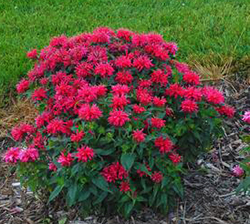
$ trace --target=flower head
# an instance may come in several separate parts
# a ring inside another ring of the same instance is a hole
[[[74,142],[80,142],[85,135],[86,134],[82,131],[79,132],[78,130],[77,133],[71,135],[71,141]]]
[[[167,153],[171,151],[173,147],[173,145],[172,141],[168,138],[164,139],[161,135],[161,137],[156,138],[155,142],[155,146],[158,148],[159,148],[160,153],[165,154],[163,153]]]
[[[92,148],[91,150],[91,148],[87,146],[83,146],[83,147],[77,149],[78,152],[74,155],[78,158],[78,161],[87,162],[88,160],[92,160],[93,156],[94,156],[94,152]]]
[[[242,120],[247,123],[250,124],[250,111],[246,111],[243,116]]]
[[[122,165],[118,162],[112,164],[111,165],[104,168],[101,174],[102,174],[104,178],[105,178],[107,182],[115,182],[117,180],[121,180],[128,177],[128,173],[127,172]]]
[[[108,119],[108,122],[112,125],[117,126],[115,127],[120,127],[124,125],[127,121],[130,121],[130,119],[127,113],[121,110],[114,110],[116,111],[112,111],[108,114],[110,115]]]
[[[38,50],[34,49],[32,50],[27,53],[27,57],[31,59],[36,59],[37,57],[37,51]]]
[[[64,152],[61,152],[61,154],[58,159],[57,161],[63,166],[70,166],[73,160],[74,160],[71,153],[68,153],[66,156]]]
[[[156,183],[160,183],[162,181],[163,177],[162,173],[160,171],[158,172],[157,171],[153,172],[153,174],[151,176],[152,181]]]
[[[162,119],[158,118],[151,118],[151,123],[152,127],[155,127],[159,129],[165,126],[165,123],[166,121]]]
[[[146,134],[142,132],[144,131],[142,130],[138,130],[138,129],[134,131],[133,132],[132,136],[133,134],[133,140],[137,142],[138,143],[143,142],[145,139]]]
[[[38,150],[35,148],[28,148],[26,149],[22,149],[20,152],[19,157],[21,162],[25,162],[34,161],[38,159],[39,155]]]
[[[30,84],[29,80],[22,79],[16,86],[17,92],[20,93],[18,94],[23,93],[28,90]]]
[[[126,181],[122,181],[120,185],[120,191],[125,193],[126,192],[131,191],[129,183]]]
[[[91,106],[88,104],[86,104],[84,105],[80,108],[78,113],[80,118],[86,121],[90,121],[98,119],[102,116],[102,112],[96,104],[94,104]]]
[[[53,171],[57,171],[57,166],[52,162],[50,162],[49,165],[49,170]]]
[[[239,177],[243,175],[244,174],[244,170],[238,165],[236,165],[232,170],[234,175]]]
[[[10,163],[16,163],[19,159],[20,152],[20,148],[16,147],[11,147],[13,148],[9,148],[7,152],[4,154],[3,158],[5,162]]]
[[[183,112],[190,113],[197,112],[198,110],[198,106],[195,101],[187,99],[187,100],[182,101],[181,105],[181,109]]]

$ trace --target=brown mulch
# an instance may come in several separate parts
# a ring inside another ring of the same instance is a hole
[[[16,178],[14,170],[9,169],[7,165],[0,161],[0,224],[17,224],[26,223],[30,224],[37,223],[59,223],[59,221],[52,222],[49,217],[57,217],[57,220],[61,220],[60,224],[67,224],[65,217],[73,224],[113,224],[117,223],[136,224],[232,224],[250,224],[250,196],[236,195],[234,192],[239,183],[240,179],[233,176],[231,171],[233,166],[243,159],[239,152],[245,145],[240,138],[241,135],[249,133],[249,128],[241,120],[240,115],[236,115],[234,119],[225,121],[230,128],[224,130],[225,136],[214,143],[214,148],[208,153],[200,157],[196,164],[190,164],[189,173],[184,179],[185,191],[185,197],[183,201],[179,201],[177,210],[171,212],[166,216],[156,214],[149,209],[146,209],[133,217],[129,220],[124,220],[117,217],[97,217],[93,215],[81,221],[77,221],[77,211],[73,211],[56,210],[53,208],[49,208],[37,199],[34,198],[31,192],[27,192],[21,191]],[[250,88],[249,83],[245,83],[236,80],[234,83],[224,80],[216,85],[223,91],[229,104],[235,106],[237,114],[250,109]],[[0,142],[0,151],[13,144],[12,140],[7,137],[1,137]],[[17,116],[24,116],[28,109],[27,107],[22,108]],[[3,124],[7,124],[11,126],[11,119],[4,120],[0,118]],[[22,112],[25,108],[26,112]],[[17,115],[13,115],[13,119]]]

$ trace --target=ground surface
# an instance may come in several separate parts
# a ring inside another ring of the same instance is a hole
[[[180,47],[179,58],[189,63],[201,63],[210,66],[210,64],[223,65],[232,59],[235,61],[240,59],[247,55],[250,50],[250,0],[207,0],[203,1],[197,0],[156,0],[158,1],[146,0],[141,1],[135,0],[124,0],[120,1],[102,0],[28,0],[0,0],[0,74],[0,96],[7,90],[9,86],[14,87],[20,76],[24,76],[32,66],[26,57],[26,51],[35,48],[41,49],[48,44],[51,37],[63,34],[71,36],[88,31],[92,31],[95,27],[102,26],[108,26],[115,29],[122,27],[126,28],[139,32],[157,32],[163,35],[166,41],[176,41]]]
[[[114,224],[118,223],[127,224],[222,224],[250,224],[250,198],[242,195],[235,195],[234,190],[238,186],[240,179],[232,175],[232,167],[238,163],[242,158],[239,152],[245,146],[239,137],[250,132],[249,128],[242,123],[239,113],[250,108],[250,88],[249,83],[237,80],[239,76],[235,76],[236,80],[235,82],[224,80],[216,85],[224,92],[227,102],[234,106],[237,110],[237,114],[234,119],[227,122],[229,128],[225,130],[225,136],[214,143],[214,149],[205,155],[201,156],[196,164],[189,164],[189,174],[184,178],[185,192],[185,197],[183,201],[179,201],[177,210],[170,212],[168,216],[163,216],[153,213],[150,209],[146,209],[135,215],[131,219],[126,221],[115,217],[100,217],[92,216],[82,221],[78,221],[77,210],[65,211],[59,207],[47,207],[38,200],[34,198],[30,192],[21,192],[18,186],[11,186],[18,181],[13,173],[8,168],[6,164],[0,162],[0,224],[17,224],[26,223],[30,224],[37,223],[51,223],[46,217],[53,217],[57,220],[53,223],[66,224],[64,217],[72,221],[71,224]],[[13,143],[11,139],[7,137],[1,137],[0,149],[8,147]]]

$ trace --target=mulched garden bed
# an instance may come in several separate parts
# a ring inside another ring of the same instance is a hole
[[[196,164],[189,165],[189,174],[184,178],[185,192],[185,200],[177,202],[179,207],[174,211],[170,212],[167,216],[156,214],[149,209],[146,209],[135,215],[129,220],[124,220],[117,217],[98,217],[94,216],[88,217],[82,221],[78,221],[77,210],[64,211],[60,205],[53,207],[48,207],[33,196],[31,192],[20,191],[14,171],[9,169],[9,167],[0,160],[0,224],[17,224],[26,223],[30,224],[37,223],[58,223],[63,224],[67,223],[65,218],[66,216],[70,224],[113,224],[117,223],[156,224],[250,224],[250,196],[234,195],[234,190],[238,185],[240,180],[232,175],[231,171],[233,166],[243,159],[239,152],[245,145],[239,137],[250,132],[249,128],[241,120],[240,115],[236,115],[234,119],[225,121],[230,128],[225,129],[225,137],[214,143],[214,147],[210,152],[205,155],[201,156]],[[237,113],[243,111],[250,109],[250,88],[249,83],[244,83],[240,81],[231,82],[224,80],[217,84],[218,88],[223,91],[229,104],[235,106]],[[0,153],[14,143],[11,139],[7,137],[0,138]],[[55,220],[62,220],[51,222],[52,218]]]

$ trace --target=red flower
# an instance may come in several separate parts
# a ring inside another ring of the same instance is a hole
[[[93,65],[89,63],[85,62],[81,62],[83,63],[78,64],[75,69],[76,69],[76,75],[79,77],[86,78],[87,76],[91,76],[91,72],[93,68]]]
[[[19,160],[20,148],[16,147],[11,147],[13,148],[9,148],[7,152],[4,154],[3,158],[6,163],[15,163]]]
[[[126,85],[121,85],[120,84],[112,86],[112,93],[116,95],[125,95],[130,92],[130,88]]]
[[[181,109],[183,112],[190,113],[197,112],[198,110],[198,105],[193,101],[188,99],[183,101],[182,101],[181,105]]]
[[[58,159],[58,163],[59,163],[63,166],[70,166],[73,160],[74,160],[71,154],[72,153],[68,153],[66,156],[63,151],[62,153],[61,151],[61,154]]]
[[[27,80],[23,79],[16,85],[17,92],[20,93],[18,94],[23,93],[29,89],[29,84],[31,83]]]
[[[24,136],[26,134],[31,135],[29,134],[33,134],[35,132],[35,128],[31,125],[27,124],[20,124],[20,125],[13,128],[12,127],[11,134],[15,141],[17,141],[21,140]]]
[[[227,105],[223,105],[225,106],[222,106],[218,108],[215,109],[222,115],[225,115],[230,118],[234,118],[233,117],[235,113],[235,109],[232,107]]]
[[[93,156],[94,156],[94,152],[93,149],[92,149],[87,146],[82,147],[77,149],[78,153],[75,154],[75,155],[78,159],[78,161],[87,162],[88,160],[92,160]]]
[[[126,193],[124,192],[131,191],[129,183],[126,181],[122,181],[120,185],[120,191]]]
[[[165,74],[164,70],[158,69],[159,70],[155,70],[151,75],[151,80],[153,83],[162,84],[160,85],[165,86],[168,82],[168,76],[169,75]]]
[[[138,81],[138,86],[139,88],[137,89],[140,89],[140,87],[143,88],[147,88],[151,86],[152,85],[152,81],[151,80],[147,80],[143,79]]]
[[[126,122],[130,120],[130,119],[127,113],[123,111],[119,110],[115,110],[117,111],[112,111],[108,114],[110,115],[108,119],[108,122],[112,125],[119,127],[123,126]]]
[[[47,123],[51,120],[53,119],[53,115],[49,112],[43,112],[43,113],[39,115],[35,118],[36,124],[37,127],[39,128],[45,125],[45,122],[47,122]]]
[[[83,105],[81,108],[80,108],[78,113],[80,118],[86,121],[91,121],[97,119],[98,119],[102,116],[102,112],[96,104],[94,104],[91,106],[88,104]]]
[[[110,38],[109,35],[105,34],[107,33],[99,32],[97,32],[93,34],[92,37],[92,42],[97,43],[108,43],[110,42]]]
[[[176,98],[179,96],[183,96],[183,88],[178,84],[171,84],[169,88],[170,89],[166,89],[165,94],[170,96]]]
[[[168,138],[164,139],[161,135],[161,137],[156,138],[155,142],[155,146],[159,148],[160,153],[163,153],[161,154],[167,153],[171,151],[173,147],[173,145],[172,141]]]
[[[115,182],[117,180],[121,180],[128,177],[128,173],[127,172],[122,165],[119,164],[119,162],[116,162],[107,167],[105,167],[101,173],[108,183],[109,182]]]
[[[162,173],[160,171],[158,172],[154,171],[156,172],[153,172],[153,174],[151,176],[152,181],[156,183],[160,183],[162,181],[163,177]]]
[[[151,103],[152,99],[152,97],[150,93],[149,93],[147,89],[138,89],[136,92],[137,99],[140,103],[144,105],[149,105],[147,104]]]
[[[32,96],[31,96],[34,101],[40,101],[47,98],[47,94],[46,90],[42,88],[40,88],[36,89],[33,93]]]
[[[51,121],[50,121],[48,125],[47,126],[47,133],[52,134],[57,134],[61,132],[61,133],[68,134],[72,131],[70,131],[70,126],[67,126],[67,122],[61,121],[63,120],[55,119]]]
[[[173,42],[169,42],[169,43],[164,44],[165,46],[169,51],[172,55],[175,55],[178,50],[178,48],[177,44]]]
[[[94,92],[95,90],[98,97],[105,96],[107,92],[107,88],[103,85],[100,85],[92,87],[95,89]]]
[[[175,163],[175,164],[180,162],[181,158],[181,156],[177,154],[171,153],[169,156],[170,160],[174,163]]]
[[[87,103],[88,103],[92,102],[98,98],[98,94],[100,90],[99,90],[97,86],[84,86],[79,90],[78,91],[78,96],[77,96],[79,100],[79,101],[83,101]]]
[[[168,116],[172,117],[173,115],[173,110],[172,109],[167,107],[165,111],[166,111],[166,116]]]
[[[176,64],[175,62],[175,66],[178,72],[183,73],[191,71],[190,70],[187,64],[183,63],[181,63],[177,62]]]
[[[123,84],[128,84],[132,82],[133,78],[132,74],[128,71],[120,71],[122,72],[117,72],[115,80],[120,83]]]
[[[165,123],[166,121],[162,119],[158,118],[151,118],[151,123],[152,127],[155,127],[160,129],[161,128],[165,126]]]
[[[110,76],[113,74],[114,70],[112,66],[106,63],[106,64],[101,63],[97,65],[95,69],[95,74],[98,74],[103,78]]]
[[[206,99],[209,103],[218,104],[224,103],[224,98],[221,92],[220,92],[216,89],[213,87],[204,87],[203,89],[203,93],[206,98]]]
[[[184,81],[189,84],[199,85],[200,83],[200,79],[198,75],[196,73],[192,72],[186,72],[183,76],[183,81]]]
[[[98,46],[94,46],[89,49],[90,51],[87,58],[87,61],[92,63],[93,65],[97,65],[99,63],[104,63],[108,61],[107,53],[107,49],[104,47]]]
[[[52,162],[50,162],[49,165],[49,170],[53,171],[57,171],[57,166]]]
[[[157,107],[163,107],[165,104],[166,103],[166,99],[157,97],[154,97],[153,100],[153,104]]]
[[[126,95],[114,95],[112,99],[112,102],[111,107],[114,109],[124,109],[124,108],[129,102],[125,96]]]
[[[120,38],[121,38],[127,41],[130,41],[133,33],[132,31],[124,29],[118,29],[117,32],[117,37]]]
[[[130,67],[132,66],[131,59],[126,56],[121,56],[119,57],[115,60],[115,62],[116,66],[122,68]]]
[[[146,109],[145,108],[138,105],[133,105],[133,109],[134,113],[139,114],[140,114],[146,111]]]
[[[74,142],[80,142],[85,135],[86,134],[82,131],[78,132],[78,130],[76,134],[72,134],[71,137],[71,141]]]
[[[192,85],[191,87],[187,87],[189,88],[183,90],[183,95],[185,98],[197,101],[201,101],[203,94],[202,95],[202,90],[194,87]]]
[[[38,50],[34,49],[32,50],[27,53],[27,57],[31,59],[36,59],[37,57],[37,51]]]
[[[145,139],[146,134],[144,132],[143,134],[143,129],[141,130],[136,129],[138,130],[133,131],[133,140],[134,140],[138,143],[143,142]]]
[[[26,148],[28,149],[24,149],[20,151],[19,158],[21,162],[25,162],[34,161],[38,159],[39,155],[38,150],[34,148]]]
[[[140,72],[141,71],[145,68],[146,69],[150,69],[153,65],[150,59],[146,56],[139,56],[138,58],[134,59],[133,66],[137,68]]]
[[[41,78],[39,82],[41,85],[46,85],[49,81],[49,79],[47,78]]]

